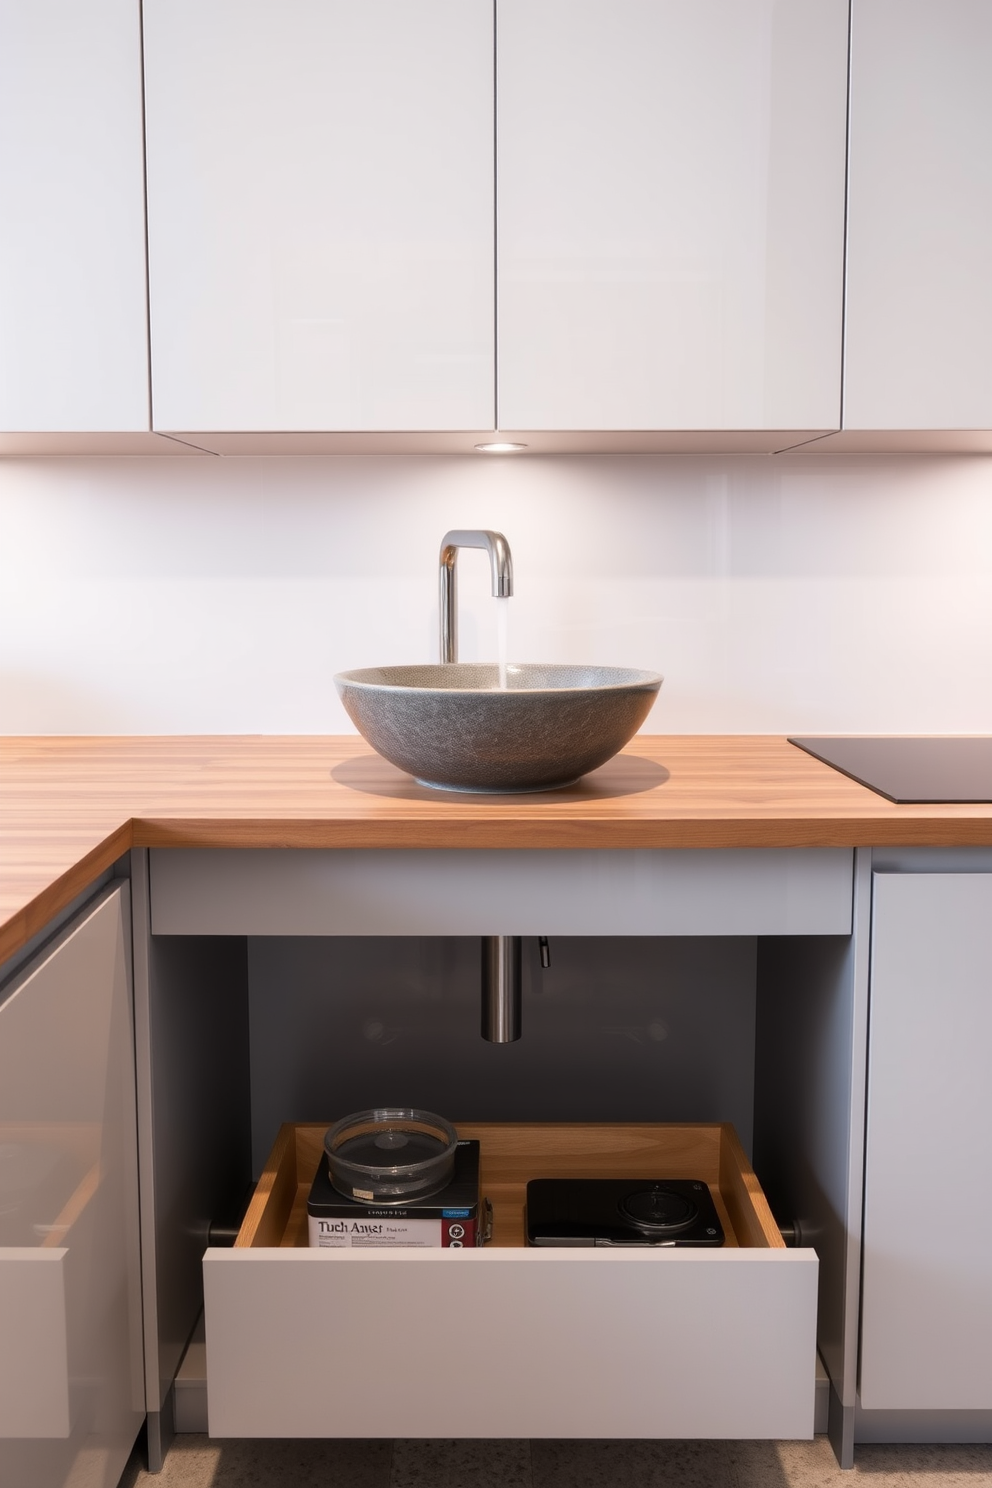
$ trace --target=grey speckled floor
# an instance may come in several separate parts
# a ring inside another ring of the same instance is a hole
[[[613,1488],[854,1488],[974,1488],[992,1484],[992,1445],[946,1446],[865,1446],[857,1449],[854,1471],[841,1472],[824,1437],[811,1442],[495,1441],[254,1441],[216,1442],[190,1434],[176,1439],[161,1475],[149,1476],[134,1462],[122,1481],[122,1488]]]

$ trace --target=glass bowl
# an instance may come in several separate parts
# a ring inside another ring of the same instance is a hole
[[[345,1196],[367,1203],[402,1203],[436,1194],[450,1182],[454,1166],[457,1134],[450,1122],[433,1113],[411,1108],[377,1108],[347,1115],[328,1130],[324,1142],[332,1185]]]

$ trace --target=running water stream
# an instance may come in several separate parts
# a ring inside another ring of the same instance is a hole
[[[497,644],[498,666],[498,685],[500,690],[506,690],[507,684],[508,627],[509,605],[509,596],[496,598],[497,614]]]

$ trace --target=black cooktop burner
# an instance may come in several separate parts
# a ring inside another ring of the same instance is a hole
[[[992,803],[992,737],[893,737],[867,736],[859,737],[816,737],[792,738],[788,741],[895,803]]]

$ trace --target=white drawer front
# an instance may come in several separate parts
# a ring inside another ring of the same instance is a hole
[[[67,1327],[64,1266],[68,1251],[64,1248],[3,1247],[0,1251],[0,1438],[66,1438],[70,1427]]]
[[[210,1434],[222,1437],[651,1437],[809,1438],[813,1430],[818,1259],[813,1251],[626,1252],[506,1249],[461,1253],[310,1252],[274,1249],[207,1250],[204,1265]]]
[[[346,935],[675,935],[850,934],[854,856],[849,849],[811,849],[488,851],[464,850],[225,850],[157,849],[151,853],[152,926],[155,934]]]

